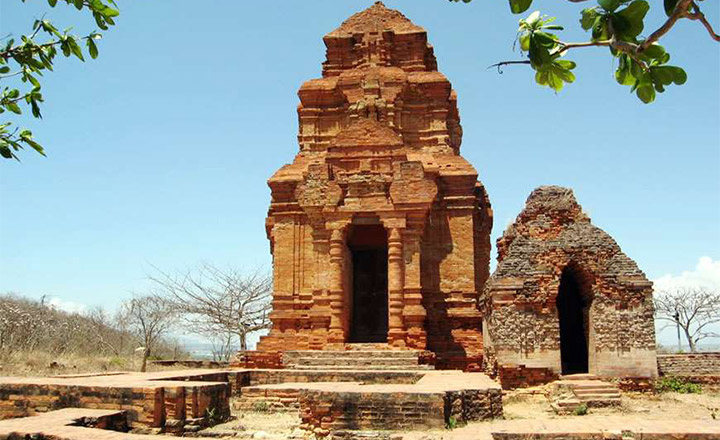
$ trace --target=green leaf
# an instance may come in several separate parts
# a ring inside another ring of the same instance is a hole
[[[115,9],[109,7],[105,7],[102,12],[103,15],[107,17],[115,17],[119,15],[119,11]],[[533,0],[529,0],[529,4],[531,1]]]
[[[534,26],[540,19],[540,13],[539,11],[535,11],[529,15],[524,21],[532,28],[534,28]]]
[[[530,34],[525,34],[520,36],[519,40],[520,44],[520,47],[522,51],[527,52],[529,49]]]
[[[98,55],[98,50],[93,38],[87,38],[86,42],[88,49],[89,55],[90,55],[92,59],[96,59]]]
[[[57,0],[48,0],[48,4],[52,7],[55,7],[57,3]]]
[[[587,31],[592,28],[595,21],[598,15],[597,9],[593,8],[587,8],[582,10],[580,22],[583,29]]]
[[[552,48],[556,43],[556,39],[550,34],[543,32],[538,31],[533,33],[532,37],[537,41],[537,43],[546,48]]]
[[[35,151],[44,156],[46,156],[46,155],[42,146],[35,141],[31,139],[23,139],[24,142],[32,147]]]
[[[662,59],[666,53],[664,47],[658,44],[651,44],[643,53],[643,55],[651,59]]]
[[[620,6],[621,2],[620,0],[598,0],[598,4],[605,10],[609,12],[613,12],[614,11]]]
[[[7,66],[4,66],[0,67],[0,74],[5,74],[9,72],[10,70],[11,69]]]
[[[655,70],[659,70],[667,72],[671,75],[673,83],[677,85],[683,85],[687,80],[687,76],[686,72],[682,68],[675,66],[658,66],[653,68]]]
[[[664,0],[664,8],[667,16],[671,16],[672,15],[677,4],[678,0]]]
[[[80,46],[79,46],[74,38],[68,38],[68,43],[72,52],[76,57],[82,61],[84,61],[84,58]]]
[[[63,41],[62,41],[60,45],[62,51],[65,57],[69,57],[71,54],[71,49],[67,39]]]
[[[607,16],[603,15],[598,15],[595,20],[592,30],[592,40],[596,41],[609,39],[608,38]]]
[[[74,6],[75,4],[76,9],[81,10],[83,7],[83,0],[73,0]]]
[[[6,159],[11,159],[13,158],[13,154],[8,145],[5,141],[0,140],[0,156],[1,156]]]
[[[643,0],[636,0],[623,9],[613,15],[613,24],[617,36],[622,39],[628,39],[628,40],[636,38],[644,29],[644,19],[650,7],[647,1]],[[622,29],[618,29],[618,25],[622,25]]]
[[[635,76],[632,73],[632,64],[634,63],[629,56],[624,54],[619,57],[618,67],[615,73],[615,77],[617,82],[622,85],[631,86],[635,84],[637,80]]]
[[[650,83],[644,83],[637,87],[636,92],[637,95],[640,100],[647,104],[653,102],[655,98],[656,94],[655,90]]]
[[[530,37],[528,54],[531,62],[534,67],[540,66],[544,64],[550,60],[550,56],[548,48],[544,47],[539,43],[537,38],[535,38],[531,35]]]
[[[14,102],[8,102],[5,106],[6,108],[14,113],[18,114],[22,114],[22,111],[18,105]]]
[[[513,13],[518,14],[524,12],[531,6],[532,2],[532,0],[509,0],[510,8],[512,12]]]
[[[558,59],[553,62],[562,68],[566,70],[571,70],[575,68],[576,67],[576,63],[572,61],[568,60],[564,60]]]

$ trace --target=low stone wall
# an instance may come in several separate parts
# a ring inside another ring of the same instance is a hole
[[[129,424],[132,428],[142,430],[151,429],[173,433],[182,433],[187,425],[192,426],[212,424],[225,420],[230,416],[229,400],[231,388],[229,383],[209,383],[205,384],[173,382],[160,386],[140,385],[96,385],[88,386],[75,384],[47,383],[40,381],[36,383],[0,383],[0,420],[4,419],[30,416],[64,408],[84,408],[113,410],[120,409],[127,411]]]
[[[465,423],[473,421],[487,420],[502,417],[503,413],[502,404],[502,393],[498,390],[464,390],[460,391],[450,391],[445,394],[445,416],[446,422],[453,420],[458,423]]]
[[[667,376],[704,377],[702,376],[717,377],[720,379],[720,352],[708,352],[704,353],[668,354],[657,354],[658,371],[661,376]]]
[[[548,368],[532,367],[527,367],[524,365],[513,365],[497,366],[497,378],[503,389],[511,389],[527,387],[545,384],[558,379],[558,375]]]
[[[138,425],[150,427],[159,427],[164,425],[166,415],[163,404],[164,400],[163,388],[115,388],[53,385],[19,384],[1,384],[0,389],[0,419],[31,416],[36,414],[69,407],[100,409],[116,409],[121,407],[128,412],[129,421],[131,425]]]
[[[296,412],[299,408],[300,391],[296,388],[278,389],[280,388],[244,387],[240,398],[233,403],[234,409],[239,410],[249,411]]]
[[[356,382],[366,384],[413,384],[423,377],[423,372],[403,371],[354,371],[332,370],[293,370],[289,369],[277,370],[267,370],[260,369],[238,372],[237,382],[239,387],[269,384],[292,383],[333,382]]]
[[[154,365],[166,367],[170,367],[181,366],[195,369],[199,368],[216,369],[224,368],[228,368],[230,364],[229,362],[218,361],[198,360],[154,360],[149,362]]]
[[[251,368],[274,369],[279,369],[284,368],[283,360],[281,352],[267,351],[254,351],[249,350],[238,352],[234,360],[229,364],[233,368]]]
[[[390,392],[386,393],[316,390],[312,389],[300,391],[299,405],[302,422],[301,428],[312,433],[317,437],[325,437],[336,432],[378,430],[410,430],[441,429],[450,424],[462,425],[468,422],[502,417],[502,394],[500,388],[479,390],[459,390],[440,392]]]
[[[302,390],[300,397],[300,414],[302,421],[301,428],[314,433],[316,437],[324,437],[337,430],[356,430],[393,429],[397,430],[442,429],[445,425],[443,393],[430,394],[426,393],[377,393],[365,394],[357,392],[338,392],[314,390]]]

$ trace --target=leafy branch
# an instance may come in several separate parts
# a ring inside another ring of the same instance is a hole
[[[572,71],[576,66],[575,62],[562,59],[570,50],[591,47],[608,47],[612,56],[618,59],[615,79],[619,84],[628,86],[645,104],[654,101],[656,94],[664,92],[667,85],[684,85],[688,76],[682,68],[667,64],[671,55],[658,43],[682,18],[700,22],[706,29],[713,40],[720,41],[720,37],[702,12],[699,5],[703,0],[664,0],[664,8],[668,19],[646,38],[641,38],[645,25],[645,18],[651,6],[646,0],[597,0],[598,5],[581,10],[580,26],[591,33],[591,40],[583,42],[565,42],[549,31],[562,31],[564,27],[553,24],[555,18],[540,15],[537,11],[520,20],[517,38],[521,52],[527,54],[527,59],[501,62],[488,66],[500,69],[504,66],[518,64],[529,64],[536,72],[535,79],[538,84],[549,87],[557,92],[567,83],[571,83],[576,79]],[[509,0],[511,11],[516,14],[526,12],[534,0]],[[566,0],[573,3],[582,3],[590,0]],[[449,0],[455,2],[461,1],[468,3],[473,0]]]
[[[0,113],[9,112],[18,115],[24,113],[21,105],[29,106],[33,117],[41,119],[40,103],[45,102],[41,90],[40,78],[48,71],[53,71],[55,59],[59,52],[66,57],[75,57],[84,62],[85,58],[82,47],[84,45],[89,56],[94,60],[98,55],[97,41],[103,36],[96,31],[82,37],[73,35],[70,28],[60,31],[53,23],[43,18],[34,21],[30,35],[22,35],[17,43],[14,38],[10,38],[4,45],[0,45]],[[0,127],[0,154],[3,158],[20,160],[16,154],[27,146],[44,156],[44,148],[34,139],[31,130],[12,128],[12,122],[1,122]],[[106,30],[115,23],[114,19],[119,15],[115,0],[48,0],[49,7],[55,7],[59,1],[75,7],[76,9],[90,11],[99,29]],[[2,84],[17,76],[26,87],[22,93],[18,87]],[[46,41],[39,42],[35,40],[41,35],[45,35]]]

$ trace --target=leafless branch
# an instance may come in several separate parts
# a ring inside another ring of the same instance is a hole
[[[680,328],[684,334],[692,352],[697,351],[697,343],[703,339],[717,337],[717,333],[706,329],[707,327],[720,322],[720,293],[716,291],[702,287],[688,287],[658,292],[655,296],[655,311],[657,319],[671,322]]]
[[[204,264],[192,270],[177,274],[170,274],[155,268],[156,273],[148,277],[157,287],[160,292],[170,298],[174,306],[181,314],[184,320],[196,333],[226,345],[239,340],[241,350],[247,349],[247,338],[250,334],[270,327],[269,314],[271,310],[271,278],[259,269],[246,274],[234,269],[220,269],[214,265]]]

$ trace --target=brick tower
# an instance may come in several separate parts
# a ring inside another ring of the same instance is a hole
[[[292,163],[281,168],[267,181],[273,193],[266,224],[274,262],[273,326],[269,334],[261,339],[257,350],[268,352],[347,349],[353,343],[372,343],[375,348],[426,350],[435,354],[438,367],[480,368],[483,353],[481,317],[475,305],[488,277],[492,213],[486,191],[477,178],[477,172],[459,153],[462,135],[455,93],[446,77],[440,73],[425,30],[379,2],[352,17],[323,38],[328,51],[321,78],[308,81],[299,89],[299,151]]]

